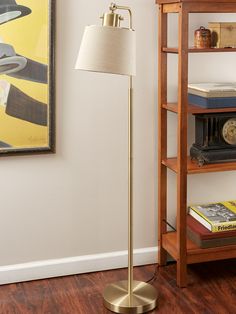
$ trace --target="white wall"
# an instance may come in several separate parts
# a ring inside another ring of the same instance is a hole
[[[85,24],[100,24],[99,17],[106,10],[111,1],[73,0],[57,0],[57,151],[55,155],[1,158],[0,166],[1,180],[1,216],[0,239],[1,254],[0,265],[6,265],[123,250],[127,247],[127,78],[123,77],[82,72],[73,70]],[[135,224],[135,248],[143,248],[157,246],[156,184],[157,74],[157,18],[154,0],[129,0],[118,3],[132,6],[134,13],[134,23],[137,34],[137,76],[134,82],[135,93],[134,130],[135,183],[134,188]],[[235,198],[235,172],[191,176],[189,180],[189,202],[195,202]],[[235,54],[226,54],[211,55],[190,56],[190,81],[219,80],[235,80]],[[176,125],[176,115],[169,114],[169,155],[175,155]],[[170,190],[169,196],[170,220],[175,221],[175,174],[169,172]],[[218,20],[218,15],[208,16],[192,16],[191,21],[191,32],[206,21]],[[174,71],[170,75],[170,100],[176,100],[176,82],[174,73],[177,68],[173,66]],[[170,32],[171,42],[177,37],[176,18],[172,17]],[[190,144],[193,140],[193,127],[194,121],[191,116],[190,120]],[[176,63],[176,56],[171,56],[170,65]]]
[[[99,16],[107,10],[111,1],[57,0],[57,153],[54,155],[2,158],[0,163],[1,183],[1,217],[0,240],[1,253],[0,266],[27,262],[124,250],[127,248],[127,104],[128,82],[126,77],[88,73],[75,71],[74,66],[85,24],[100,23]],[[155,7],[152,1],[130,1],[126,3],[136,11],[134,20],[138,34],[138,45],[146,49],[138,49],[138,72],[138,77],[135,81],[135,174],[135,248],[141,248],[156,246],[156,224],[154,160],[155,154],[154,140],[156,83],[155,51],[156,43],[153,39],[156,24]],[[142,30],[143,24],[146,24],[144,33]],[[151,52],[147,60],[147,52]]]

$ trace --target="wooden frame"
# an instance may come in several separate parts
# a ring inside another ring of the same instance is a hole
[[[0,34],[6,42],[1,44],[6,51],[10,51],[7,56],[11,65],[7,64],[3,66],[1,56],[0,57],[0,74],[6,74],[0,78],[0,117],[1,122],[0,135],[0,156],[16,155],[21,154],[29,154],[50,153],[55,152],[55,4],[56,0],[34,0],[30,1],[22,0],[17,0],[12,6],[12,18],[2,21],[1,16],[3,17],[6,9],[9,15],[9,9],[5,8],[4,5],[0,5],[0,22],[1,30]],[[1,94],[6,94],[5,98],[1,98]],[[18,64],[15,68],[14,59]],[[11,4],[15,1],[10,0]]]
[[[204,109],[188,104],[187,92],[188,78],[188,53],[198,53],[202,52],[206,53],[217,52],[236,52],[236,49],[196,49],[188,47],[188,27],[189,13],[215,12],[222,13],[236,12],[236,0],[194,0],[156,0],[159,5],[159,40],[158,59],[159,70],[158,123],[158,150],[158,217],[158,226],[159,264],[162,266],[166,264],[166,257],[168,252],[177,262],[177,285],[184,288],[187,284],[187,264],[231,258],[236,258],[236,245],[225,246],[216,248],[202,249],[187,239],[186,231],[187,189],[187,174],[193,174],[220,171],[236,170],[236,162],[224,163],[205,165],[201,168],[189,159],[187,152],[187,119],[189,113],[194,114],[208,112],[235,112],[236,108],[212,109]],[[167,210],[167,168],[173,170],[177,176],[177,232],[167,232],[166,224]],[[174,53],[178,54],[178,104],[167,103],[167,53]],[[167,158],[167,111],[175,112],[178,116],[178,130],[177,134],[178,152],[176,158]],[[179,14],[178,24],[179,28],[179,47],[175,48],[167,47],[167,23],[168,13],[177,13]]]

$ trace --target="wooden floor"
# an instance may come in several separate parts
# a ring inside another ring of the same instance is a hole
[[[122,279],[126,279],[127,270],[121,270],[111,271],[80,275],[15,284],[0,286],[0,314],[104,314],[111,313],[103,307],[101,294],[106,284]],[[205,314],[236,314],[236,260],[193,265],[189,266],[189,279],[190,283],[188,288],[180,289],[176,287],[175,277],[176,275],[176,264],[171,264],[165,267],[159,268],[157,278],[153,283],[159,292],[159,308],[149,313],[171,314],[175,313],[179,314],[183,313],[190,314],[194,313]],[[155,269],[155,265],[135,268],[135,279],[146,281],[151,278]]]

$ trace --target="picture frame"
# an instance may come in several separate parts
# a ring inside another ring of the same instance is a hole
[[[56,0],[4,0],[0,4],[0,156],[27,154],[55,153],[55,12]]]

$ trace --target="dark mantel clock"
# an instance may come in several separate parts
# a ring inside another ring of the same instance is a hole
[[[203,114],[195,115],[195,142],[192,146],[190,150],[190,154],[191,158],[197,160],[199,166],[208,163],[215,163],[219,162],[236,160],[236,113],[215,113],[213,114]]]

